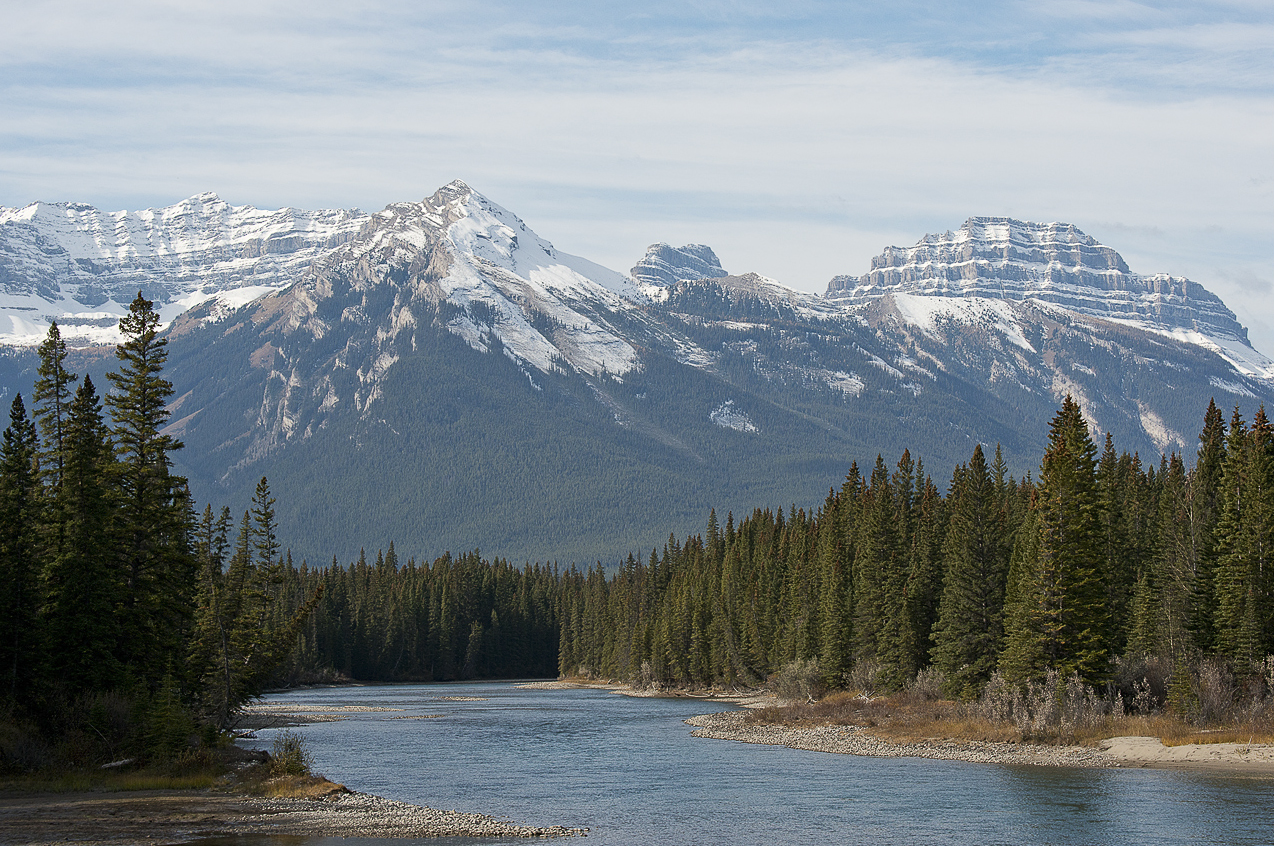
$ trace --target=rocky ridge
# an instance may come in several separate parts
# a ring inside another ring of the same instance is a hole
[[[849,304],[863,304],[889,294],[952,298],[979,298],[1009,301],[1031,300],[1054,304],[1082,314],[1128,322],[1136,326],[1162,332],[1195,332],[1248,343],[1246,330],[1218,297],[1189,279],[1162,274],[1143,276],[1131,272],[1123,258],[1113,249],[1096,241],[1071,224],[1026,222],[1002,217],[971,217],[957,231],[925,235],[914,247],[886,247],[863,276],[836,276],[828,283],[827,296]]]
[[[358,237],[369,216],[358,210],[262,210],[249,206],[231,206],[212,193],[204,193],[163,208],[132,212],[105,212],[83,203],[34,203],[19,209],[0,208],[0,313],[0,344],[37,344],[50,319],[57,319],[64,336],[73,343],[116,343],[115,325],[139,289],[161,306],[167,320],[201,302],[220,299],[222,311],[238,307],[268,291],[281,289],[296,281],[312,263]]]
[[[680,281],[725,277],[729,274],[721,266],[719,259],[709,246],[698,244],[688,244],[677,249],[665,243],[657,243],[648,247],[646,254],[630,271],[631,277],[639,283],[654,286],[665,287],[673,285]]]

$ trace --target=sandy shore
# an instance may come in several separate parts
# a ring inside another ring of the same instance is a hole
[[[745,712],[736,711],[694,717],[685,721],[696,727],[691,736],[782,746],[813,751],[874,757],[911,757],[997,764],[1016,764],[1092,768],[1143,767],[1202,770],[1259,776],[1274,776],[1274,746],[1231,744],[1201,744],[1166,747],[1155,737],[1124,737],[1105,740],[1099,748],[992,742],[931,740],[915,743],[897,743],[874,737],[861,726],[827,726],[803,728],[748,723]]]
[[[538,838],[586,835],[588,829],[528,826],[479,814],[434,809],[357,793],[346,793],[323,799],[265,799],[202,791],[134,791],[136,792],[44,793],[0,793],[0,844],[39,846],[73,846],[79,844],[132,844],[144,842],[178,843],[215,836],[260,835],[401,838],[454,837]]]

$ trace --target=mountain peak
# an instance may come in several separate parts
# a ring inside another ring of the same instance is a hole
[[[1029,299],[1059,305],[1097,317],[1123,321],[1158,331],[1184,330],[1247,341],[1247,331],[1218,297],[1187,278],[1165,275],[1143,276],[1132,273],[1119,253],[1066,222],[1037,223],[1005,217],[969,217],[957,231],[925,235],[913,247],[887,247],[871,263],[871,269],[862,277],[836,276],[829,284],[826,297],[861,304],[889,293],[961,298],[976,297],[1017,301]]]
[[[710,247],[700,244],[689,244],[676,248],[661,242],[648,247],[645,257],[634,266],[630,272],[635,281],[643,284],[665,287],[673,285],[680,281],[693,281],[709,278],[721,278],[729,275],[721,265],[717,256]]]

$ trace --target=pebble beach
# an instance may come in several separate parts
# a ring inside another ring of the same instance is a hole
[[[1115,757],[1096,749],[1072,746],[1053,746],[996,742],[963,741],[959,742],[934,740],[915,743],[897,743],[870,736],[862,726],[792,727],[751,723],[746,712],[734,711],[689,718],[686,722],[695,728],[691,736],[751,743],[777,745],[811,751],[885,758],[911,757],[993,764],[1017,764],[1074,767],[1114,767],[1120,765]]]

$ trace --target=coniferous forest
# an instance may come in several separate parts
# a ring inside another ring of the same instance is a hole
[[[274,523],[274,499],[264,477],[241,518],[228,508],[196,507],[169,459],[183,445],[164,433],[173,388],[161,377],[167,351],[152,304],[139,294],[125,318],[108,395],[65,369],[66,349],[54,324],[43,344],[31,409],[15,396],[0,450],[0,748],[5,768],[26,769],[134,756],[171,759],[216,741],[242,706],[270,686],[342,680],[413,681],[570,675],[688,686],[756,686],[785,667],[802,666],[832,688],[866,677],[883,689],[902,688],[927,673],[953,698],[974,699],[989,682],[1019,686],[1056,673],[1108,691],[1125,688],[1143,705],[1198,713],[1198,675],[1223,672],[1240,687],[1270,686],[1274,669],[1274,429],[1262,408],[1251,422],[1208,406],[1196,456],[1171,455],[1146,464],[1106,438],[1099,451],[1078,405],[1067,396],[1052,422],[1037,478],[1013,479],[1000,455],[977,447],[940,488],[921,461],[905,451],[891,468],[881,456],[868,471],[855,464],[817,509],[757,510],[742,517],[710,515],[703,534],[679,539],[612,569],[486,561],[477,551],[420,562],[400,559],[392,542],[370,562],[295,565]]]

